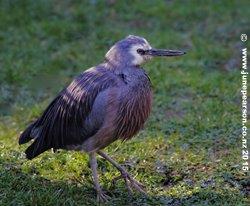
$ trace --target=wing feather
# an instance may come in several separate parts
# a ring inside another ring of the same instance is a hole
[[[89,127],[83,124],[90,113],[97,95],[102,91],[117,85],[117,80],[115,75],[104,68],[96,67],[84,72],[74,79],[70,85],[61,91],[57,97],[51,102],[40,118],[38,118],[36,122],[32,123],[32,128],[28,127],[29,131],[24,131],[25,137],[24,135],[20,137],[19,143],[24,143],[33,138],[35,138],[35,140],[26,151],[27,158],[31,159],[50,148],[64,148],[68,145],[75,145],[83,143],[88,138],[95,134],[97,131],[95,127]],[[35,137],[32,137],[32,131],[36,131]]]

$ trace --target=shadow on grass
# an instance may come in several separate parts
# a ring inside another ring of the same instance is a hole
[[[171,205],[175,206],[184,205],[245,205],[243,201],[239,201],[239,195],[232,196],[231,194],[221,194],[211,190],[202,190],[190,196],[178,198],[174,197],[154,194],[155,195],[150,194],[146,197],[141,195],[136,194],[132,197],[129,196],[125,188],[108,188],[112,193],[106,193],[113,198],[105,204],[96,204],[96,193],[90,182],[88,180],[84,181],[80,184],[77,180],[70,182],[49,180],[34,173],[26,173],[21,170],[20,164],[13,162],[8,162],[0,158],[0,205],[56,205]]]

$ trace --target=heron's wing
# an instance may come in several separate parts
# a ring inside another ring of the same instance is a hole
[[[68,145],[77,145],[82,143],[89,137],[95,134],[101,126],[103,117],[95,115],[95,121],[91,125],[88,117],[91,113],[97,95],[111,87],[116,87],[117,81],[114,75],[101,68],[95,68],[86,71],[74,79],[74,80],[68,87],[61,91],[59,95],[52,101],[43,114],[30,128],[30,132],[24,131],[31,136],[35,139],[34,143],[26,150],[27,157],[31,159],[50,148],[64,148]],[[84,120],[88,119],[88,121]]]

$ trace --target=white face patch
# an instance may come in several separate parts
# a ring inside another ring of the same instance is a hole
[[[131,62],[135,65],[140,65],[145,61],[142,55],[141,55],[136,51],[141,48],[143,47],[140,45],[133,45],[130,50],[130,53],[133,57],[133,62]]]
[[[142,55],[137,52],[138,49],[147,50],[152,48],[146,40],[144,38],[145,42],[144,44],[139,44],[133,45],[130,49],[130,53],[133,57],[133,65],[140,65],[147,61],[151,59],[151,56],[146,55]]]

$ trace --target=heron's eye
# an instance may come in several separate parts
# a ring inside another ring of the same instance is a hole
[[[146,52],[142,49],[137,49],[137,53],[141,54],[142,55],[146,54],[144,53]]]

